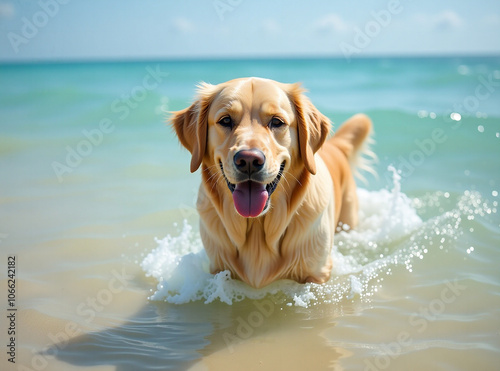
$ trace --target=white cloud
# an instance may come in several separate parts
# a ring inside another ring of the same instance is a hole
[[[439,13],[430,15],[428,14],[417,14],[414,18],[419,27],[429,28],[434,30],[441,31],[445,31],[450,30],[457,29],[463,26],[464,22],[462,18],[455,12],[451,10],[445,10]]]
[[[281,32],[281,27],[275,20],[271,19],[265,19],[262,24],[262,28],[266,34],[270,34],[274,35],[277,34]]]
[[[338,15],[334,13],[330,13],[318,19],[314,22],[314,26],[315,30],[321,33],[333,33],[344,32],[350,29],[351,27],[349,23],[345,21]]]
[[[0,2],[0,18],[11,18],[13,17],[15,13],[15,9],[13,4],[9,2]]]
[[[436,16],[434,20],[434,28],[439,30],[443,30],[454,29],[461,27],[464,23],[461,17],[456,13],[450,10],[446,10]]]
[[[193,33],[196,29],[195,25],[191,21],[186,18],[182,17],[178,17],[172,21],[172,25],[175,31],[179,33],[186,34]]]

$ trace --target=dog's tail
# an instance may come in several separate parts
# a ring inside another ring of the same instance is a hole
[[[373,167],[374,163],[377,161],[377,157],[370,147],[374,142],[372,135],[373,130],[371,121],[369,117],[363,114],[356,114],[341,125],[335,133],[331,140],[345,155],[348,160],[353,171],[356,177],[366,183],[366,180],[360,171],[366,171],[376,176],[377,175]]]

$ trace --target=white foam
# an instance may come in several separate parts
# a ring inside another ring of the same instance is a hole
[[[169,236],[157,241],[158,246],[146,256],[141,265],[147,276],[153,276],[158,282],[156,290],[150,299],[179,304],[201,300],[208,303],[218,300],[228,304],[245,299],[259,299],[269,295],[284,297],[286,304],[306,307],[324,302],[330,303],[358,297],[369,300],[385,275],[390,275],[394,266],[404,264],[411,273],[413,259],[422,257],[428,251],[430,240],[438,235],[442,240],[444,236],[456,238],[461,214],[460,210],[452,210],[431,219],[424,223],[417,213],[415,204],[422,208],[423,200],[412,200],[401,192],[400,176],[394,168],[390,167],[393,177],[393,189],[373,191],[358,189],[360,222],[357,228],[350,231],[343,230],[337,234],[332,251],[333,267],[331,280],[324,284],[301,284],[288,280],[277,281],[261,289],[255,289],[238,280],[232,279],[228,270],[212,276],[209,271],[209,261],[198,235],[185,220],[179,236]],[[466,203],[461,197],[459,203]]]

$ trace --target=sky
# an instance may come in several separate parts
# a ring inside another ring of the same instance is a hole
[[[279,0],[12,0],[0,0],[0,62],[178,59],[209,58],[235,58],[324,57],[337,56],[349,58],[385,55],[449,55],[500,54],[500,0],[353,0],[349,1],[325,0],[291,1]]]

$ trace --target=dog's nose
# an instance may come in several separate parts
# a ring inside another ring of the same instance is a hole
[[[264,153],[258,149],[255,148],[247,150],[241,150],[236,153],[233,160],[236,167],[240,172],[250,175],[259,171],[263,168],[266,159]]]

